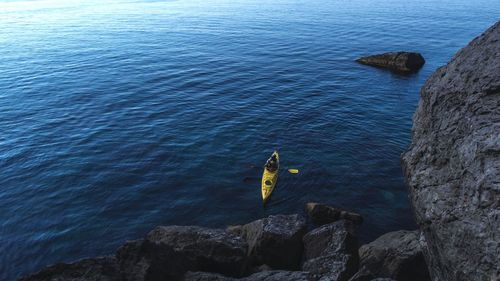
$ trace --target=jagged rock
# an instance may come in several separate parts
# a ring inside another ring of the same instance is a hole
[[[60,263],[47,267],[36,273],[19,279],[19,281],[99,281],[120,281],[116,260],[112,257],[104,257],[100,258],[86,259],[71,263]]]
[[[292,281],[311,281],[313,280],[309,273],[300,271],[289,271],[274,270],[270,271],[265,271],[253,274],[247,277],[238,279],[226,277],[222,275],[218,274],[202,272],[189,272],[185,274],[183,281],[285,281],[283,280]]]
[[[129,241],[117,250],[116,256],[119,264],[121,274],[124,281],[153,281],[165,279],[166,280],[178,280],[182,274],[192,266],[183,256],[182,253],[176,253],[171,246],[158,244],[147,240]]]
[[[187,270],[197,270],[221,273],[231,276],[241,276],[246,270],[247,243],[240,237],[220,229],[213,229],[191,226],[169,226],[156,228],[148,234],[145,240],[135,241],[127,243],[118,250],[116,256],[124,279],[129,281],[148,280],[179,280]]]
[[[424,59],[420,53],[408,52],[390,52],[386,53],[380,54],[370,56],[362,57],[356,60],[359,63],[378,67],[387,68],[399,72],[404,72],[409,73],[418,71],[425,63]]]
[[[293,270],[298,269],[303,248],[302,243],[302,237],[305,235],[306,227],[305,219],[301,216],[296,214],[294,215],[274,215],[258,220],[252,222],[242,226],[232,226],[227,230],[241,236],[248,242],[248,254],[255,265],[266,264],[275,269],[282,269]]]
[[[257,266],[256,266],[249,269],[249,272],[254,273],[265,271],[269,271],[274,270],[271,267],[265,264]]]
[[[314,223],[321,226],[322,225],[334,222],[343,219],[349,220],[354,222],[358,224],[362,223],[363,219],[362,216],[356,213],[343,210],[339,208],[332,207],[324,204],[316,203],[311,202],[306,204],[306,209],[310,217]]]
[[[403,164],[410,193],[410,197],[416,219],[425,236],[429,251],[426,255],[433,280],[492,280],[499,277],[500,241],[500,61],[500,22],[497,23],[458,52],[446,66],[440,68],[430,76],[421,90],[421,98],[413,120],[413,135],[411,147],[403,156]]]
[[[376,278],[376,276],[364,266],[360,266],[360,268],[357,273],[354,274],[349,281],[370,281]]]
[[[190,272],[192,271],[185,273],[184,277],[183,277],[182,281],[235,281],[239,279],[224,276],[224,275],[214,273],[202,272]]]
[[[305,235],[303,239],[304,245],[304,263],[301,270],[311,272],[318,279],[325,281],[343,281],[347,280],[357,271],[359,258],[358,257],[358,249],[357,238],[354,232],[354,227],[351,222],[341,220],[315,229]]]
[[[298,271],[289,271],[274,270],[270,271],[265,271],[254,274],[242,280],[247,281],[281,281],[285,280],[290,281],[311,281],[313,280],[311,276],[308,272]]]
[[[376,277],[392,278],[401,281],[421,281],[430,280],[428,271],[423,254],[419,231],[395,231],[383,235],[372,242],[359,248],[360,262],[360,266],[366,268]]]
[[[228,226],[226,230],[229,232],[239,236],[242,236],[242,225],[231,225],[229,226]]]

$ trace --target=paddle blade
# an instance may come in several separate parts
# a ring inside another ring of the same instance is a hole
[[[288,169],[289,172],[293,174],[298,174],[299,172],[299,170],[297,169]]]

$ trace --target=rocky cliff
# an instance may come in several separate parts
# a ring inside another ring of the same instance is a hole
[[[500,267],[500,128],[500,22],[497,23],[458,52],[447,65],[438,69],[426,82],[421,91],[421,99],[414,117],[413,138],[410,149],[403,156],[403,163],[415,216],[425,236],[428,246],[426,257],[433,280],[498,280]]]

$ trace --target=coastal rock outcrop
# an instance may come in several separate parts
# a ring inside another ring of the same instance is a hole
[[[311,202],[306,204],[306,210],[309,216],[314,223],[319,226],[337,221],[342,219],[349,220],[355,223],[360,224],[362,223],[363,219],[361,215],[356,213],[343,210],[339,208],[332,207],[327,205],[318,203]]]
[[[193,272],[189,271],[183,276],[182,281],[234,281],[238,280],[238,279],[225,276],[221,274],[205,272]]]
[[[128,281],[163,280],[179,280],[187,270],[214,272],[236,277],[241,276],[245,273],[247,262],[247,243],[240,237],[221,229],[213,229],[191,226],[161,226],[151,231],[144,240],[128,242],[117,251],[116,256],[122,277]]]
[[[298,269],[303,249],[302,242],[302,238],[306,231],[306,221],[302,216],[295,214],[293,215],[274,215],[240,226],[235,226],[228,228],[229,231],[239,235],[247,241],[248,245],[248,254],[251,260],[254,265],[265,264],[275,269],[282,269],[293,270]]]
[[[102,258],[85,259],[72,263],[60,263],[47,267],[40,271],[31,275],[19,279],[19,281],[39,281],[56,280],[87,281],[122,281],[119,277],[117,264],[115,258],[111,257],[100,257]]]
[[[423,232],[429,249],[425,254],[429,264],[432,280],[497,280],[500,276],[499,262],[500,258],[500,115],[500,22],[497,23],[471,42],[457,53],[446,66],[440,68],[430,76],[421,90],[421,98],[413,120],[413,135],[411,147],[402,157],[404,169],[416,220]]]
[[[359,270],[353,275],[349,281],[370,281],[376,278],[376,276],[367,268],[363,266],[360,266]]]
[[[313,280],[309,273],[300,271],[291,271],[273,270],[265,271],[253,274],[247,277],[238,279],[234,278],[227,277],[219,274],[208,273],[204,272],[188,272],[184,277],[183,281],[281,281],[285,280],[290,281],[313,281]]]
[[[353,224],[348,221],[342,220],[330,224],[324,225],[306,234],[303,239],[304,243],[304,263],[301,270],[310,272],[317,280],[345,281],[349,279],[357,270],[359,260],[358,253],[358,243]]]
[[[419,53],[411,52],[404,52],[391,52],[380,54],[363,57],[356,60],[359,63],[367,65],[385,68],[398,72],[409,73],[418,71],[425,63],[423,56]]]
[[[360,247],[359,251],[360,261],[360,267],[363,268],[366,276],[374,276],[380,278],[391,278],[400,281],[421,281],[430,280],[427,266],[423,254],[423,244],[420,240],[420,231],[405,231],[403,230],[387,233],[378,238],[374,241]]]
[[[427,280],[419,273],[423,259],[416,232],[401,231],[387,234],[360,249],[362,268],[358,271],[359,258],[356,231],[357,226],[353,221],[343,220],[321,226],[305,234],[305,219],[298,215],[276,215],[252,222],[246,225],[233,227],[228,230],[188,226],[163,226],[155,228],[143,240],[129,241],[119,248],[114,257],[88,259],[69,264],[57,264],[19,280],[26,281],[43,281],[47,280],[74,281],[159,281],[163,280],[210,281],[276,281],[280,280],[303,281],[370,281],[378,277],[392,277],[398,281]],[[297,266],[303,260],[301,271],[278,270],[265,264],[255,263],[257,257],[261,260],[273,258],[288,266]],[[277,252],[268,252],[261,248],[266,247]],[[249,249],[253,251],[253,255],[248,254]],[[251,241],[249,245],[243,237]]]

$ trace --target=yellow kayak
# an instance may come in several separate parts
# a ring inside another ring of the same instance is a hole
[[[270,196],[272,192],[273,191],[277,181],[279,168],[279,156],[277,151],[274,151],[273,155],[275,155],[277,160],[277,168],[276,170],[271,172],[265,166],[264,169],[262,180],[262,197],[264,204]]]

